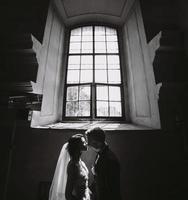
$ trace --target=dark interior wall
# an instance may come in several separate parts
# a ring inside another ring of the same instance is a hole
[[[177,7],[178,3],[178,0],[140,0],[141,7],[146,34],[147,40],[148,42],[162,30],[171,29],[177,28],[178,24],[178,11]]]
[[[182,171],[183,167],[182,140],[180,136],[167,135],[159,131],[135,131],[111,131],[106,133],[107,137],[107,141],[119,159],[121,167],[121,189],[123,200],[133,200],[142,199],[147,200],[160,199],[179,199],[179,195],[182,193],[183,185]],[[43,193],[44,198],[40,198],[45,200],[45,194],[49,192],[44,190],[50,185],[45,186],[46,182],[50,182],[52,179],[58,157],[62,146],[72,134],[78,131],[43,129],[32,129],[22,123],[17,125],[13,151],[11,170],[8,187],[7,199],[32,200],[39,199],[39,192]],[[90,150],[88,152],[84,153],[83,158],[89,169],[90,169],[96,154]]]
[[[13,134],[14,131],[13,131],[15,123],[14,122],[15,115],[14,111],[13,113],[6,109],[2,109],[0,105],[0,114],[1,112],[0,121],[0,133],[1,137],[0,142],[0,199],[3,199],[3,194],[5,189],[5,185],[8,168],[9,156],[10,151],[11,147],[11,142]],[[11,115],[9,114],[11,113]]]
[[[178,3],[179,11],[178,9],[179,23],[179,27],[184,31],[185,41],[185,48],[187,56],[188,56],[188,1],[184,0],[182,0],[178,1]]]
[[[188,54],[188,1],[186,0],[140,0],[142,13],[146,32],[146,35],[148,42],[162,30],[173,29],[177,29],[181,31],[183,31],[185,38],[184,43],[185,41],[185,48],[187,56]]]
[[[9,35],[15,33],[15,34],[20,32],[22,33],[26,32],[31,33],[42,43],[44,31],[46,20],[48,9],[49,4],[49,0],[43,0],[39,1],[35,0],[25,1],[24,0],[10,1],[2,0],[0,3],[0,19],[1,27],[0,34],[5,35]]]
[[[159,93],[159,98],[160,116],[162,128],[169,126],[168,128],[174,126],[179,119],[183,125],[187,133],[187,104],[183,102],[187,102],[187,69],[188,61],[187,57],[188,53],[188,2],[184,0],[140,0],[144,24],[148,43],[161,31],[161,35],[159,41],[159,48],[155,52],[155,56],[153,62],[154,72],[156,83],[162,83]],[[170,121],[173,119],[175,121]]]

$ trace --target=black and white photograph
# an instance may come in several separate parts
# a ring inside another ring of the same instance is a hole
[[[181,200],[188,199],[188,0],[19,0],[13,1],[1,0],[0,5],[0,177],[0,200]]]

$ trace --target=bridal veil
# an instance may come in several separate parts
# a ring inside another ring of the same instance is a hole
[[[58,160],[55,171],[54,175],[50,189],[49,196],[49,200],[66,200],[65,196],[65,192],[67,179],[67,166],[70,160],[70,156],[67,149],[68,143],[65,143],[62,148]]]

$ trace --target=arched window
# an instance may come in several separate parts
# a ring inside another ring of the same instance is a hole
[[[65,89],[64,118],[88,118],[92,119],[105,118],[115,118],[119,119],[124,117],[123,106],[123,96],[121,72],[119,48],[117,30],[113,28],[102,26],[86,26],[70,30],[70,36],[66,76]]]
[[[110,121],[117,119],[123,122],[155,128],[160,128],[160,122],[158,106],[158,99],[152,63],[149,50],[154,50],[149,48],[146,38],[139,1],[133,5],[123,24],[118,26],[118,30],[109,27],[99,26],[85,26],[71,30],[69,36],[66,35],[67,31],[66,27],[61,23],[58,16],[56,16],[54,9],[50,9],[48,17],[42,47],[38,44],[34,45],[37,50],[37,59],[39,59],[39,68],[37,78],[37,83],[33,85],[34,93],[43,94],[42,106],[40,112],[33,112],[32,123],[32,127],[40,125],[44,125],[56,122],[77,119],[87,118],[87,120],[102,119],[110,119]],[[82,16],[78,21],[71,20],[64,24],[69,28],[73,24],[84,22],[89,15]],[[101,19],[105,23],[111,22],[113,27],[117,26],[116,21]]]

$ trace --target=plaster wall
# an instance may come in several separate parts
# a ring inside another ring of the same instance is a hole
[[[185,38],[184,42],[186,54],[188,57],[188,1],[184,0],[180,0],[179,2],[178,0],[178,5],[177,5],[178,7],[176,8],[179,8],[178,13],[179,25],[184,32],[184,40]]]
[[[125,57],[127,65],[128,87],[129,100],[130,112],[130,116],[132,123],[143,125],[154,128],[160,128],[160,122],[158,109],[156,88],[155,84],[154,75],[151,59],[149,53],[148,45],[147,45],[145,33],[140,6],[139,2],[137,2],[132,9],[130,13],[124,26],[124,40],[126,53]]]
[[[62,99],[61,92],[62,88],[61,90],[62,60],[63,48],[62,48],[64,41],[64,26],[51,5],[49,7],[47,20],[46,25],[43,42],[41,46],[42,47],[38,47],[37,54],[39,65],[37,80],[36,84],[33,84],[34,92],[36,93],[43,94],[43,98],[41,111],[34,111],[33,114],[32,122],[31,126],[43,125],[45,124],[52,123],[60,119],[61,113],[62,111],[60,102]]]

